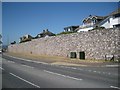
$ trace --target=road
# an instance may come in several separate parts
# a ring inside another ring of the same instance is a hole
[[[0,66],[0,68],[2,71],[2,88],[111,88],[120,89],[118,86],[118,68],[114,67],[82,67],[84,66],[78,67],[62,66],[54,65],[42,62],[30,60],[3,55],[2,62],[2,66]]]

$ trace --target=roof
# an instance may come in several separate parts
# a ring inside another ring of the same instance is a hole
[[[89,15],[87,18],[83,19],[83,22],[88,20],[91,19],[96,18],[97,19],[101,19],[101,20],[105,18],[104,16],[99,16],[93,15]]]
[[[33,37],[31,35],[27,34],[21,37],[29,37],[27,36]]]
[[[43,32],[37,35],[51,35],[49,36],[55,35],[55,34],[47,30],[43,30]]]
[[[104,19],[96,23],[94,26],[96,26],[100,23],[104,21],[105,19],[109,17],[110,16],[105,16]]]
[[[102,22],[107,18],[108,18],[113,15],[118,14],[120,13],[120,8],[118,8],[118,9],[114,11],[108,15],[104,17],[104,19],[94,25],[96,26],[100,23]]]
[[[120,8],[118,8],[118,9],[109,14],[109,16],[114,15],[120,13]]]
[[[110,15],[104,16],[100,16],[92,15],[94,16],[90,15],[88,15],[90,16],[84,19],[83,18],[83,22],[93,18],[100,19],[101,19],[101,20],[97,22],[94,26],[94,27],[97,26],[102,22],[111,16],[116,14],[120,14],[120,8],[118,8],[118,9],[109,14]],[[83,27],[78,27],[76,30],[82,29]],[[85,28],[86,27],[84,27],[84,28]]]
[[[76,26],[69,26],[64,28],[64,29],[68,28],[72,28],[70,27],[74,28],[78,28],[80,26],[78,25]]]

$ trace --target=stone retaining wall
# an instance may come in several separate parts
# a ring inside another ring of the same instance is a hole
[[[47,37],[44,38],[34,39],[31,41],[23,43],[12,45],[9,46],[8,49],[9,52],[16,53],[29,54],[42,55],[59,56],[68,57],[70,56],[70,52],[76,52],[77,54],[77,58],[79,58],[79,53],[80,51],[84,51],[85,53],[85,58],[88,59],[105,59],[106,57],[106,55],[114,55],[116,59],[120,58],[118,56],[120,52],[119,53],[120,35],[120,29],[118,28],[115,29],[110,29],[96,30],[85,32],[76,33],[63,35]]]

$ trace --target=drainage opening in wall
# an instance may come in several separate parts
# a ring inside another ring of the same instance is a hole
[[[32,51],[29,53],[32,54]]]
[[[77,56],[76,52],[70,52],[70,58],[77,58]]]
[[[79,53],[79,59],[81,59],[85,60],[85,53],[86,52],[82,51],[80,52]]]

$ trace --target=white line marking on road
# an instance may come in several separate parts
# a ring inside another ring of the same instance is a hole
[[[64,66],[64,68],[70,68],[71,70],[71,67]]]
[[[102,72],[98,71],[99,74]]]
[[[102,73],[105,74],[105,72]]]
[[[113,88],[120,89],[119,87],[111,86],[109,87]]]
[[[92,71],[95,72],[97,71]]]
[[[37,85],[26,80],[12,73],[10,73],[11,75],[25,82],[38,88],[39,88],[41,87]]]
[[[63,66],[64,68],[68,68],[69,67]]]
[[[5,55],[13,58],[19,59],[22,60],[20,59],[24,60],[31,61],[29,60],[17,57],[9,56],[11,55]]]
[[[35,63],[47,64],[49,63],[43,62],[35,61],[31,61]]]
[[[57,73],[52,72],[50,71],[44,70],[44,72],[45,72],[57,75],[65,77],[76,80],[82,80],[84,79],[80,79],[73,77],[64,75]]]
[[[118,72],[117,74],[112,74],[118,76]]]
[[[78,69],[73,67],[72,67],[72,69]]]
[[[88,70],[90,72],[93,70]]]
[[[79,68],[78,70],[84,70],[80,68]]]
[[[27,60],[26,58],[26,61],[31,62],[31,60]]]
[[[117,65],[106,65],[106,67],[119,67],[118,63]]]
[[[5,70],[1,67],[0,68],[1,70]]]
[[[29,68],[35,68],[27,65],[26,65],[21,65]]]
[[[16,62],[10,61],[7,62],[11,63],[15,63]]]
[[[5,55],[16,59],[19,59],[25,61],[37,63],[45,64],[49,64],[49,63],[37,61],[25,59],[23,58],[14,57],[9,55]]]
[[[61,66],[59,67],[63,67],[65,66]]]

